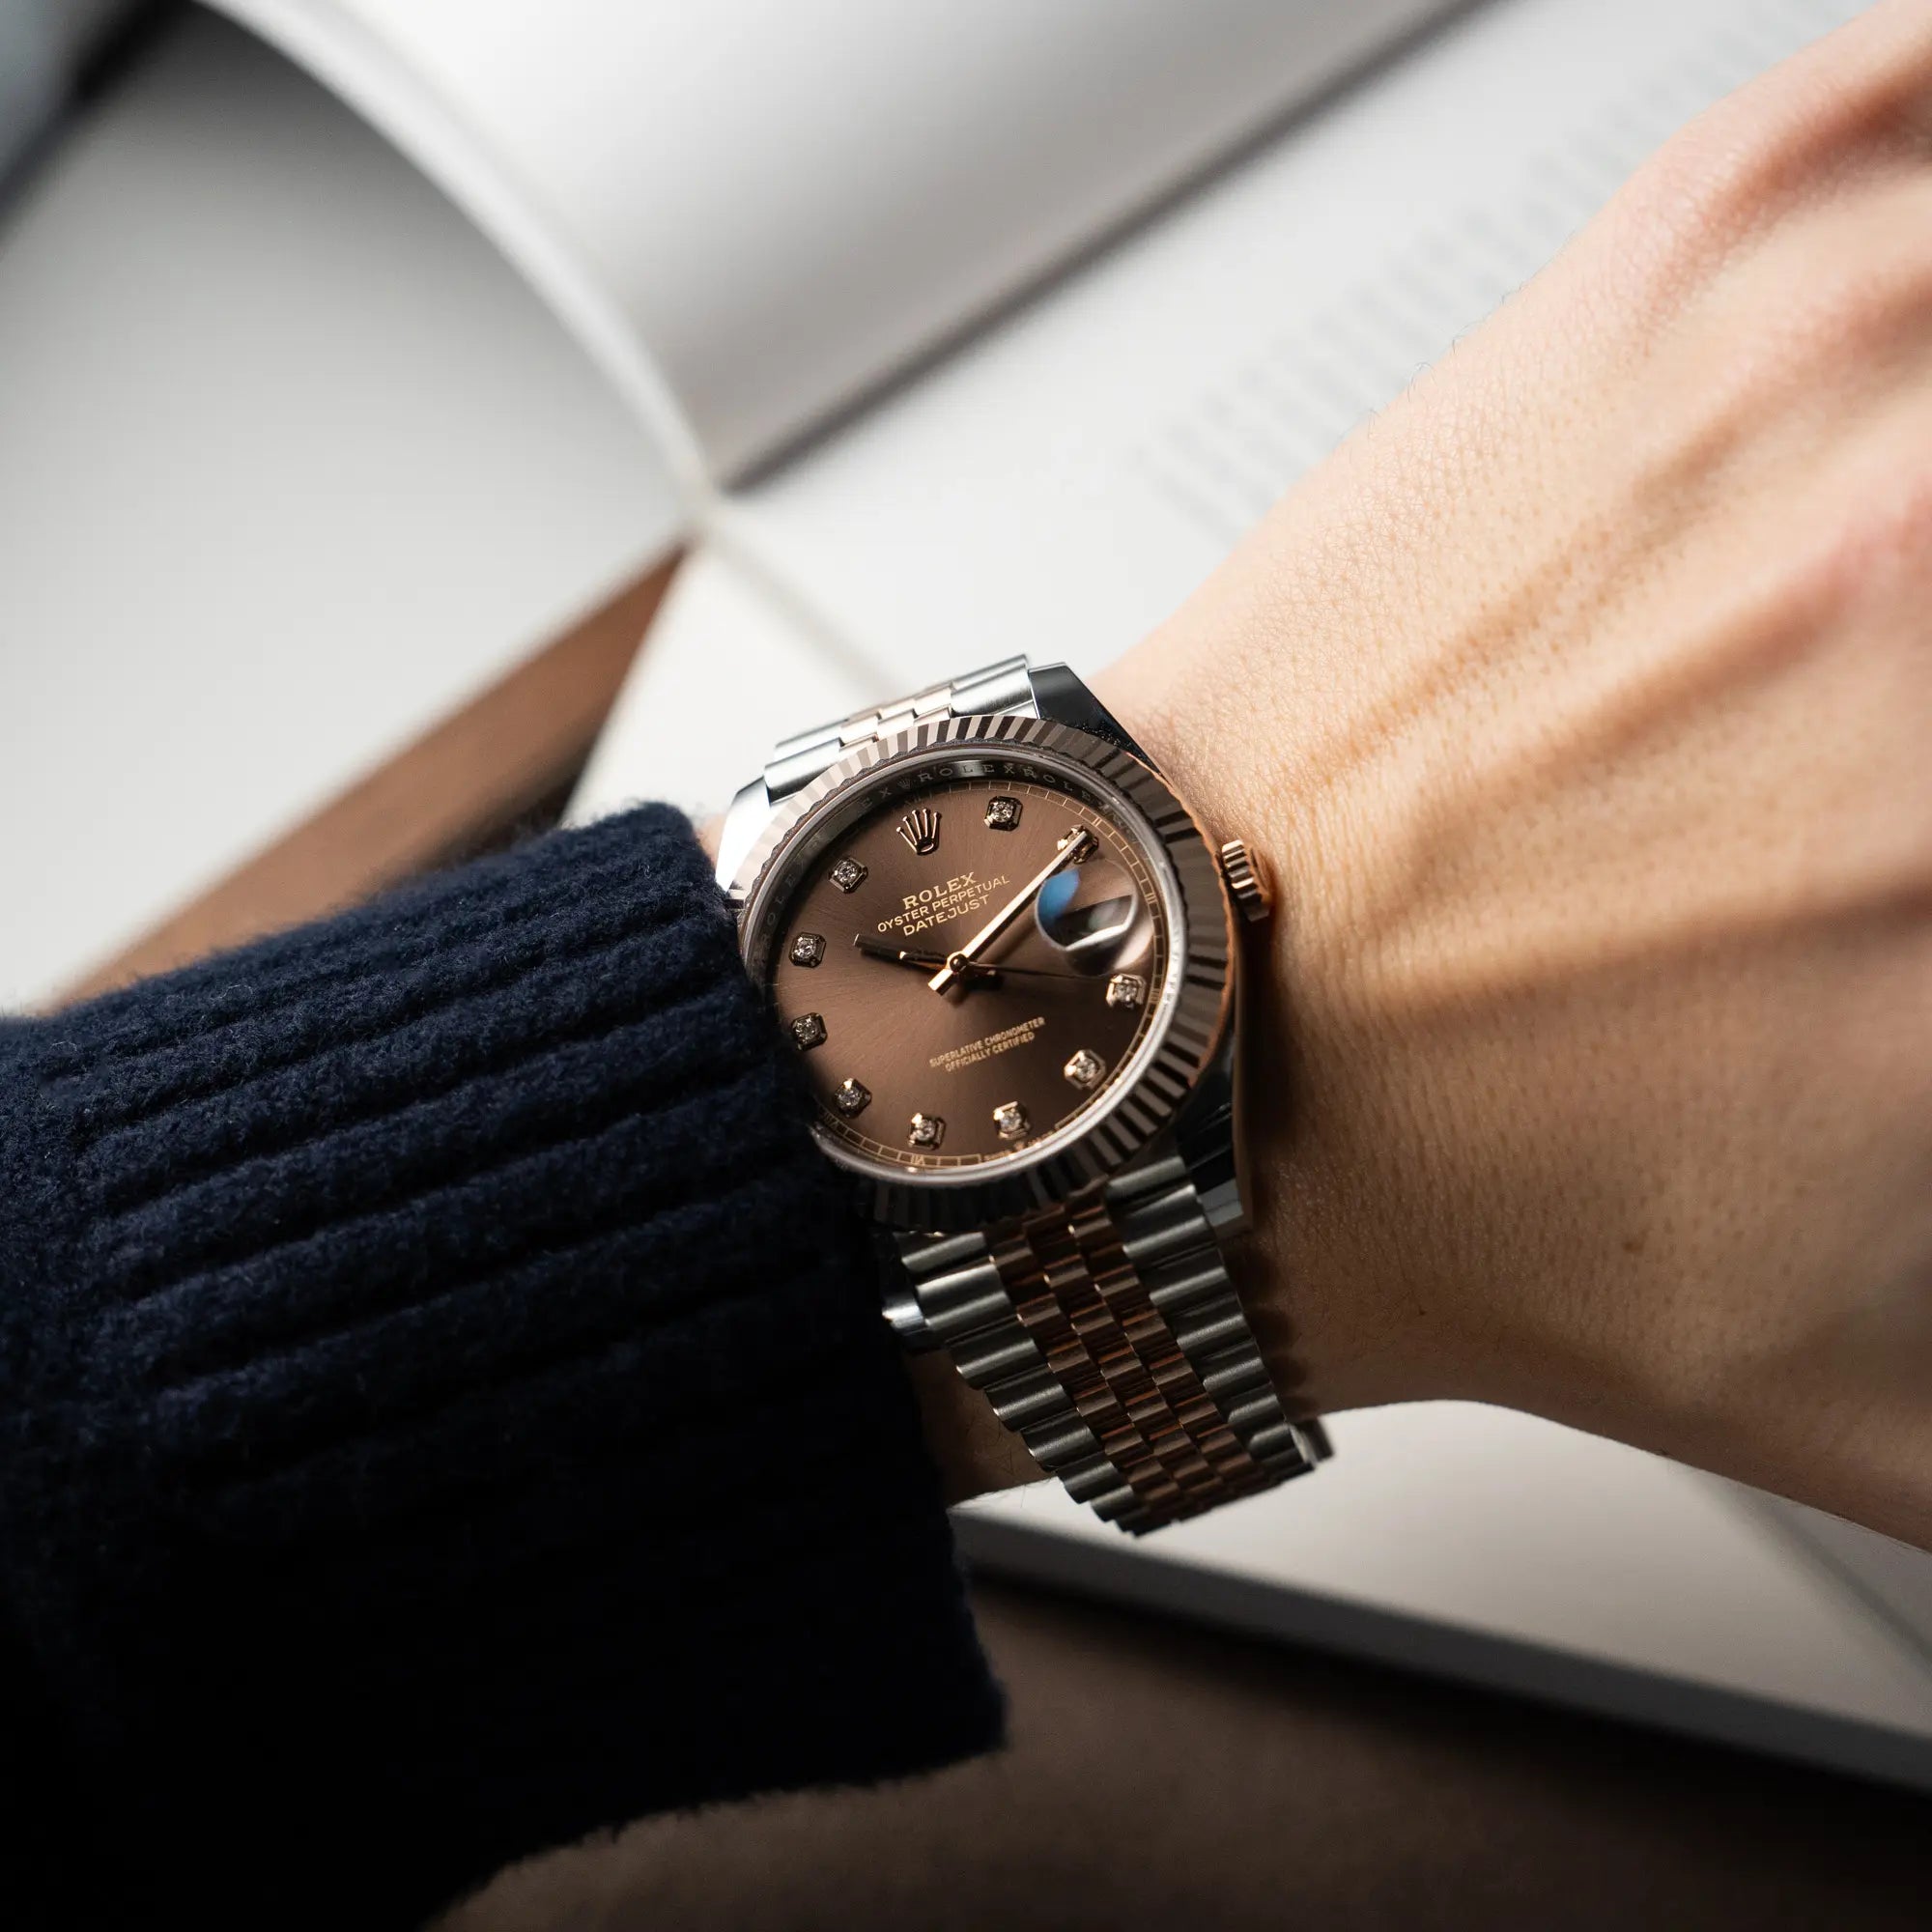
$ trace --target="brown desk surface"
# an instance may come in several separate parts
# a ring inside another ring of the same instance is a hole
[[[461,1932],[539,1932],[539,1928],[839,1928],[841,1932],[1236,1927],[1568,1932],[1826,1927],[1866,1932],[1932,1925],[1932,1801],[1461,1689],[990,1584],[976,1591],[984,1636],[1011,1698],[1013,1746],[1002,1756],[893,1787],[808,1794],[653,1822],[509,1872],[447,1921]],[[668,576],[652,573],[74,990],[94,990],[344,903],[543,815],[581,763]]]
[[[1011,1699],[1013,1743],[1004,1755],[893,1787],[801,1795],[647,1823],[512,1871],[450,1918],[451,1932],[623,1931],[699,1926],[722,1932],[926,1932],[1322,1927],[1322,1931],[1743,1932],[1743,1928],[1924,1932],[1932,1875],[1932,1800],[1424,1680],[1012,1589],[979,1587],[981,1631]]]

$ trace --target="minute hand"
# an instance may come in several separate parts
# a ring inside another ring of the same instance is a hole
[[[1066,866],[1082,858],[1094,842],[1092,832],[1077,826],[1065,835],[1052,858],[980,930],[949,956],[945,964],[927,982],[933,992],[945,994],[976,960],[979,953],[1030,906],[1046,882]]]

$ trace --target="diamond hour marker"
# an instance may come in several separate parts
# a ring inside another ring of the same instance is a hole
[[[1109,1007],[1137,1008],[1144,1004],[1147,989],[1145,980],[1134,974],[1118,974],[1109,980],[1104,1000]]]
[[[1105,1064],[1101,1057],[1090,1049],[1083,1047],[1075,1052],[1066,1062],[1063,1069],[1065,1078],[1074,1087],[1083,1091],[1090,1091],[1098,1083],[1105,1070]]]
[[[989,798],[985,810],[984,821],[987,827],[994,830],[1009,831],[1017,827],[1021,817],[1021,800],[1005,794]]]
[[[867,877],[867,867],[849,856],[839,860],[830,870],[829,879],[840,892],[851,893]]]
[[[801,967],[815,968],[822,962],[825,952],[825,941],[822,935],[801,932],[794,938],[789,954],[790,962]]]
[[[796,1044],[802,1050],[808,1050],[822,1044],[828,1036],[823,1016],[815,1012],[807,1012],[790,1021],[790,1029]]]
[[[1009,1140],[1017,1139],[1028,1133],[1029,1120],[1025,1107],[1016,1101],[1009,1101],[993,1109],[993,1117],[1000,1138]]]
[[[914,1149],[929,1151],[938,1149],[942,1143],[946,1126],[943,1118],[915,1113],[911,1118],[908,1136],[908,1146]]]
[[[839,1114],[848,1118],[857,1116],[868,1105],[871,1095],[868,1090],[855,1078],[848,1077],[833,1094],[833,1104]]]

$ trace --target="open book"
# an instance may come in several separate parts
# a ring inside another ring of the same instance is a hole
[[[715,810],[784,732],[1013,651],[1095,669],[1180,601],[1272,497],[1541,266],[1661,139],[1710,100],[1858,10],[1847,0],[218,0],[356,103],[491,233],[581,339],[649,430],[685,501],[691,553],[576,803],[582,817],[646,794]],[[1336,1463],[1319,1478],[1131,1548],[1041,1488],[962,1515],[961,1538],[981,1561],[1932,1785],[1932,1569],[1912,1553],[1787,1517],[1692,1472],[1520,1416],[1447,1406],[1341,1417]]]

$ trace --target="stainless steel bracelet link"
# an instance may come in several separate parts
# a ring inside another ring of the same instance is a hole
[[[1068,1280],[1034,1279],[1011,1264],[1014,1226],[946,1236],[902,1235],[897,1244],[908,1286],[888,1309],[900,1330],[923,1330],[928,1346],[940,1346],[1041,1464],[1105,1520],[1136,1535],[1306,1472],[1330,1452],[1319,1423],[1288,1417],[1227,1269],[1221,1247],[1182,1156],[1171,1150],[1136,1163],[1101,1185],[1095,1203],[1119,1247],[1107,1264]],[[1054,1311],[1090,1335],[1098,1324],[1116,1330],[1111,1360],[1087,1351],[1103,1381],[1131,1395],[1143,1374],[1158,1396],[1139,1385],[1138,1435],[1127,1432],[1050,1314]],[[1179,1429],[1201,1453],[1192,1476],[1160,1453],[1160,1436]],[[1084,1204],[1072,1203],[1026,1219],[1077,1217]],[[1095,1323],[1093,1303],[1129,1314]],[[1240,1454],[1214,1453],[1221,1428]],[[1191,1411],[1174,1397],[1177,1382],[1195,1399]],[[1131,1348],[1134,1361],[1122,1362],[1120,1341]]]
[[[813,780],[858,745],[935,718],[953,718],[985,714],[1038,717],[1027,658],[1015,656],[902,697],[797,733],[779,742],[764,769],[765,785],[772,801],[782,799]]]

